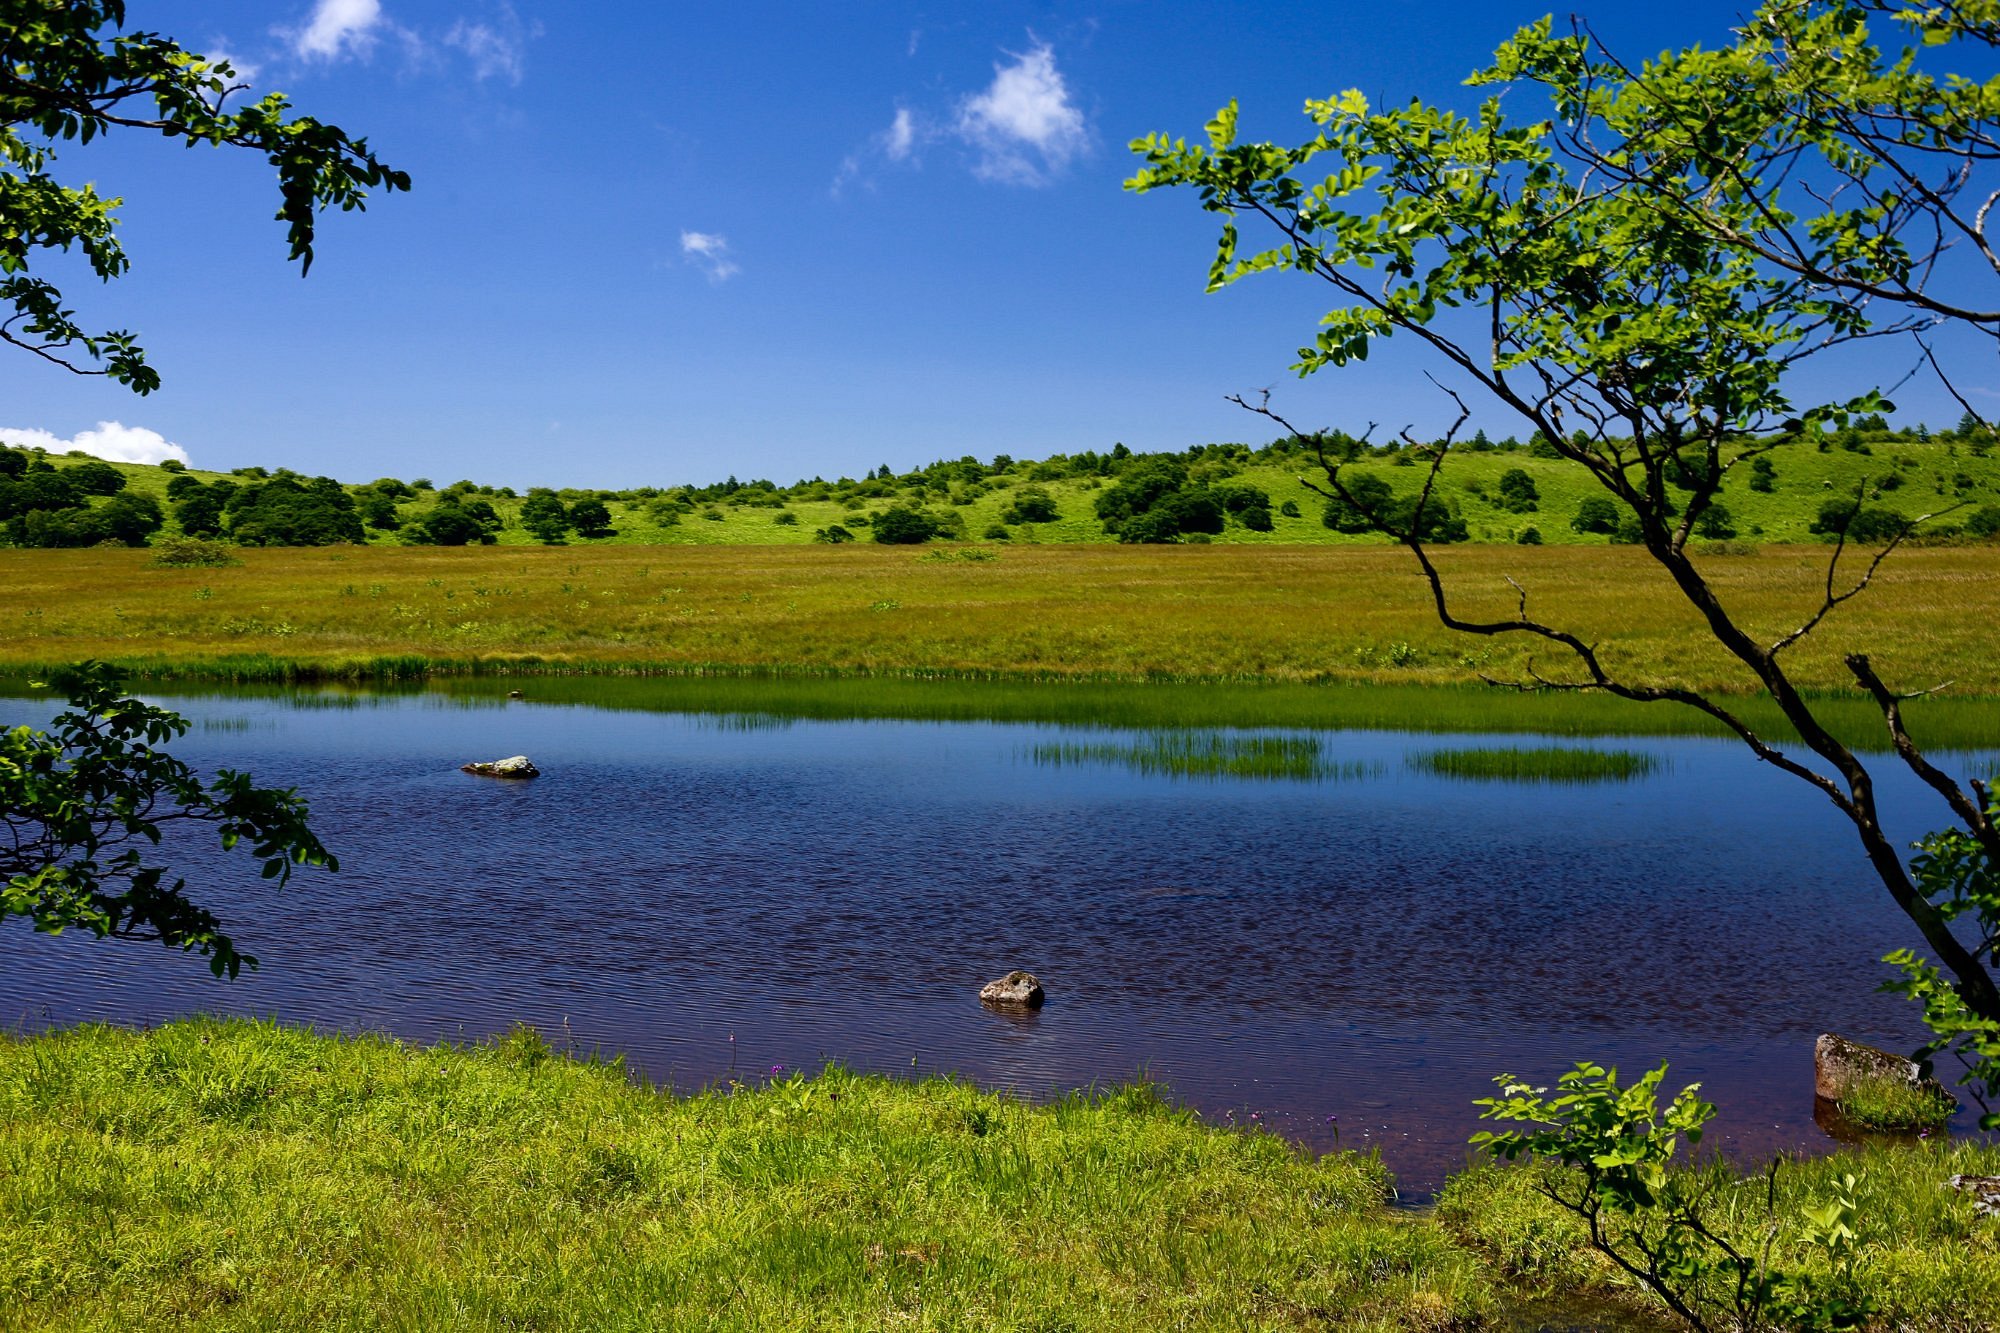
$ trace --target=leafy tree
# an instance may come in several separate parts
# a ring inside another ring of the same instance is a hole
[[[938,535],[937,523],[928,514],[903,506],[893,506],[882,513],[874,522],[872,529],[873,541],[884,544],[921,544]]]
[[[1502,474],[1497,485],[1498,503],[1501,508],[1517,513],[1538,511],[1540,497],[1539,492],[1531,476],[1522,468],[1510,468]]]
[[[837,523],[814,531],[814,542],[824,544],[841,544],[855,541],[855,535],[847,528]]]
[[[0,479],[20,477],[27,470],[29,456],[23,451],[0,446]]]
[[[1616,502],[1607,496],[1588,496],[1580,503],[1576,514],[1571,521],[1571,528],[1578,533],[1596,533],[1609,534],[1616,531],[1620,518],[1620,510]]]
[[[535,488],[530,490],[520,509],[522,527],[543,544],[560,544],[573,527],[570,511],[553,491],[546,488]],[[651,511],[657,522],[663,505],[656,501]],[[678,522],[678,514],[669,503],[664,509],[675,514],[674,522]]]
[[[364,492],[357,500],[357,512],[362,521],[368,528],[381,531],[395,531],[401,527],[401,521],[395,501],[391,496],[376,490]]]
[[[587,498],[578,501],[569,508],[569,520],[580,535],[587,537],[601,537],[611,535],[613,531],[611,515],[606,505],[599,499]]]
[[[1775,489],[1776,470],[1769,458],[1760,456],[1751,461],[1751,474],[1748,484],[1750,491],[1762,493],[1772,493]]]
[[[206,956],[215,975],[234,977],[257,960],[239,951],[216,917],[187,898],[184,882],[147,858],[166,828],[192,824],[212,827],[226,851],[242,846],[263,863],[263,877],[282,886],[296,866],[339,867],[307,825],[307,804],[291,790],[254,787],[248,774],[225,769],[206,782],[160,746],[188,730],[183,717],[120,694],[118,672],[102,664],[86,663],[54,674],[49,683],[70,701],[46,732],[22,725],[0,733],[0,875],[0,917],[26,917],[38,931],[55,934],[71,927],[104,937],[156,939],[166,946]]]
[[[464,546],[470,544],[490,544],[494,538],[477,515],[459,504],[444,499],[410,523],[404,531],[404,540],[416,544],[446,546]]]
[[[231,536],[238,544],[253,546],[310,546],[366,541],[354,498],[331,478],[316,478],[306,482],[292,476],[280,476],[240,487],[226,499],[224,510]]]
[[[1187,482],[1187,469],[1177,459],[1153,458],[1128,468],[1117,483],[1100,494],[1094,502],[1094,511],[1108,531],[1116,533],[1124,521],[1151,508],[1162,496],[1182,488]]]
[[[87,495],[110,496],[123,491],[127,485],[127,477],[111,464],[99,461],[92,461],[73,465],[64,470],[65,478]]]
[[[178,501],[186,495],[204,489],[204,483],[198,478],[183,472],[169,477],[165,486],[165,493],[169,501]]]
[[[7,0],[0,4],[0,44],[6,76],[0,82],[0,304],[0,339],[81,375],[107,375],[144,395],[158,387],[159,377],[130,331],[89,332],[76,323],[60,289],[36,272],[37,261],[63,251],[77,251],[98,278],[110,281],[129,266],[116,232],[116,199],[99,195],[94,184],[64,185],[53,175],[58,142],[87,143],[114,130],[146,131],[190,147],[199,144],[247,149],[263,155],[278,176],[279,217],[286,225],[291,257],[307,272],[313,257],[317,213],[324,208],[361,209],[369,189],[408,190],[409,177],[380,163],[363,141],[310,117],[289,115],[290,105],[279,93],[232,111],[227,101],[242,88],[227,62],[202,57],[153,32],[127,32],[125,0]]]
[[[1726,506],[1718,502],[1710,504],[1696,521],[1694,531],[1697,536],[1710,539],[1726,539],[1736,536],[1733,518]]]
[[[1410,549],[1444,625],[1473,635],[1522,637],[1560,652],[1570,670],[1521,682],[1524,688],[1593,690],[1698,709],[1730,730],[1763,761],[1818,790],[1850,823],[1877,878],[1920,933],[1965,1019],[2000,1033],[2000,992],[1988,943],[1968,945],[1916,882],[1882,823],[1873,771],[1793,680],[1787,653],[1860,592],[1914,521],[1903,521],[1858,573],[1841,564],[1865,511],[1858,503],[1835,535],[1823,594],[1774,638],[1742,622],[1688,545],[1732,470],[1890,404],[1873,391],[1845,401],[1793,401],[1798,362],[1861,339],[1919,335],[1941,317],[2000,336],[2000,312],[1979,307],[1931,261],[1954,240],[2000,271],[1984,232],[2000,143],[2000,83],[1930,76],[1931,60],[1876,45],[1866,14],[1886,8],[1930,46],[2000,44],[2000,4],[1868,5],[1837,0],[1786,0],[1758,8],[1728,47],[1673,50],[1643,64],[1617,58],[1581,28],[1559,36],[1548,19],[1519,31],[1471,81],[1479,87],[1520,86],[1554,118],[1514,121],[1497,91],[1468,115],[1415,100],[1377,111],[1358,90],[1306,104],[1315,128],[1304,144],[1238,143],[1233,102],[1195,143],[1155,134],[1132,145],[1146,159],[1132,189],[1186,188],[1223,220],[1210,288],[1271,271],[1319,281],[1336,300],[1296,367],[1302,375],[1363,360],[1383,338],[1413,338],[1440,362],[1458,422],[1427,450],[1428,475],[1409,509],[1357,503],[1352,467],[1317,445],[1326,493]],[[1613,498],[1662,580],[1785,718],[1797,743],[1766,740],[1723,697],[1625,675],[1581,635],[1534,618],[1524,592],[1514,615],[1488,621],[1461,616],[1430,552],[1425,522],[1458,431],[1470,415],[1460,389],[1481,394],[1534,429],[1534,446]],[[1858,651],[1843,659],[1857,686],[1878,705],[1894,752],[1988,856],[2000,851],[2000,824],[1972,788],[1932,765],[1908,736],[1899,694]],[[1272,248],[1241,252],[1241,218],[1275,232]],[[1826,173],[1856,187],[1832,193],[1808,183]],[[1264,400],[1243,404],[1298,433]]]
[[[1322,526],[1342,533],[1355,534],[1379,530],[1374,520],[1374,514],[1385,512],[1393,497],[1392,489],[1386,480],[1369,472],[1352,472],[1347,474],[1346,485],[1337,493],[1327,496],[1322,516]]]
[[[1010,503],[1001,513],[1001,521],[1008,524],[1055,522],[1060,516],[1056,503],[1046,488],[1039,485],[1026,485],[1013,492]]]
[[[206,487],[193,478],[176,478],[175,481],[187,480],[190,484],[179,489],[179,498],[174,501],[173,512],[182,533],[190,536],[213,537],[222,533],[224,508],[237,489],[234,483],[220,480]],[[176,488],[170,484],[169,495],[174,496]]]

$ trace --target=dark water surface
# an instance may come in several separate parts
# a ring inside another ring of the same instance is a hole
[[[1875,992],[1884,951],[1916,942],[1826,802],[1725,741],[1657,737],[1617,742],[1658,764],[1628,783],[1511,785],[1432,776],[1411,760],[1437,738],[1394,732],[1327,732],[1314,737],[1336,776],[1322,781],[1183,778],[1106,763],[1037,763],[1052,743],[1109,750],[1133,734],[1014,724],[816,721],[307,694],[292,698],[163,698],[195,722],[178,753],[301,789],[344,868],[268,892],[247,860],[191,849],[176,860],[263,967],[232,985],[158,946],[33,938],[17,921],[0,929],[0,1020],[26,1028],[96,1019],[142,1024],[202,1010],[262,1014],[336,1030],[381,1029],[413,1040],[472,1039],[524,1022],[682,1088],[836,1061],[891,1073],[948,1071],[1034,1095],[1148,1073],[1215,1120],[1256,1121],[1318,1146],[1381,1147],[1405,1188],[1421,1194],[1463,1161],[1477,1098],[1503,1070],[1547,1082],[1579,1058],[1637,1070],[1662,1058],[1723,1106],[1714,1139],[1744,1157],[1827,1143],[1812,1121],[1811,1041],[1825,1029],[1900,1048],[1916,1044],[1915,1006]],[[979,984],[1018,966],[1037,972],[1051,997],[1037,1016],[1008,1018],[976,1003]],[[1941,817],[1912,784],[1885,780],[1892,828],[1911,838]],[[546,776],[514,784],[461,775],[457,763],[527,752]],[[46,703],[6,700],[5,719],[44,721]]]

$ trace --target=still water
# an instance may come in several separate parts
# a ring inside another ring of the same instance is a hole
[[[1523,740],[1351,730],[1277,738],[1320,753],[1319,777],[1191,777],[1115,758],[1134,734],[1018,724],[800,720],[446,699],[302,694],[289,698],[161,697],[194,723],[176,751],[197,765],[247,768],[264,783],[299,787],[343,869],[269,891],[248,860],[188,847],[175,860],[263,968],[232,984],[157,946],[32,937],[17,921],[0,929],[0,1021],[24,1029],[96,1019],[143,1024],[204,1010],[427,1040],[472,1040],[523,1023],[681,1089],[835,1062],[892,1073],[947,1071],[1031,1096],[1148,1074],[1213,1120],[1261,1124],[1319,1147],[1379,1148],[1406,1190],[1419,1196],[1463,1161],[1478,1098],[1503,1071],[1547,1082],[1580,1058],[1637,1070],[1668,1059],[1672,1086],[1698,1078],[1723,1111],[1711,1139],[1744,1158],[1828,1142],[1813,1120],[1811,1041],[1822,1030],[1907,1049],[1920,1037],[1909,1002],[1876,993],[1884,951],[1915,942],[1825,801],[1723,741],[1653,737],[1591,744],[1643,754],[1652,766],[1629,780],[1570,785],[1465,780],[1428,771],[1424,752]],[[979,985],[1018,966],[1038,973],[1050,997],[1039,1014],[1008,1017],[977,1004]],[[1910,838],[1937,819],[1913,782],[1886,781],[1891,827]],[[507,783],[460,774],[459,762],[529,753],[545,776]],[[45,721],[45,702],[3,700],[0,719]]]

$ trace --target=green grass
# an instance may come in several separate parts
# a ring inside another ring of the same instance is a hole
[[[256,1022],[184,1021],[145,1034],[98,1026],[0,1042],[0,1329],[242,1329],[1105,1329],[1214,1328],[1474,1329],[1497,1305],[1482,1263],[1434,1228],[1385,1209],[1386,1174],[1375,1159],[1345,1152],[1315,1159],[1271,1136],[1211,1127],[1140,1085],[1038,1107],[939,1078],[911,1084],[832,1070],[680,1098],[635,1087],[620,1068],[571,1062],[527,1032],[478,1049],[415,1048],[376,1038],[333,1038]]]
[[[1783,1161],[1776,1177],[1775,1207],[1766,1215],[1767,1178],[1761,1170],[1740,1174],[1719,1163],[1677,1169],[1701,1173],[1714,1196],[1713,1216],[1753,1252],[1773,1225],[1773,1259],[1791,1270],[1826,1275],[1827,1259],[1806,1238],[1806,1210],[1827,1205],[1844,1174],[1857,1177],[1858,1250],[1853,1287],[1873,1298],[1877,1311],[1868,1328],[1908,1333],[1980,1333],[2000,1326],[2000,1224],[1976,1216],[1969,1197],[1942,1185],[1951,1174],[2000,1174],[2000,1146],[1881,1143],[1816,1159]],[[1590,1248],[1581,1222],[1536,1191],[1545,1168],[1479,1166],[1452,1179],[1438,1197],[1436,1220],[1450,1233],[1488,1257],[1498,1274],[1548,1292],[1617,1295],[1639,1308],[1656,1308],[1611,1262]]]
[[[1656,757],[1631,751],[1552,747],[1444,749],[1422,752],[1409,756],[1412,766],[1440,776],[1470,780],[1536,783],[1586,783],[1631,780],[1654,773],[1660,765]]]
[[[1149,776],[1314,781],[1367,777],[1380,767],[1361,761],[1336,761],[1324,756],[1322,740],[1312,736],[1227,735],[1211,731],[1172,731],[1151,733],[1136,743],[1052,743],[1034,746],[1029,754],[1035,763],[1054,768],[1083,765],[1111,765]]]
[[[1904,1079],[1887,1075],[1858,1080],[1838,1104],[1840,1114],[1855,1127],[1870,1131],[1907,1132],[1942,1129],[1958,1110],[1956,1102],[1940,1089],[1927,1085],[1913,1085]]]

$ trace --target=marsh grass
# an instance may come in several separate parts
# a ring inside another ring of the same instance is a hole
[[[1440,1230],[1389,1214],[1380,1162],[1349,1152],[1314,1158],[1272,1136],[1210,1127],[1143,1084],[1034,1106],[945,1079],[899,1082],[832,1069],[680,1098],[635,1086],[620,1067],[571,1061],[525,1030],[484,1047],[420,1049],[377,1038],[334,1038],[257,1022],[192,1020],[143,1033],[95,1026],[0,1042],[0,1327],[25,1330],[964,1328],[1122,1329],[1332,1326],[1364,1330],[1469,1328],[1495,1308],[1492,1283]]]
[[[1379,773],[1381,765],[1356,760],[1338,761],[1324,756],[1321,738],[1310,736],[1234,735],[1211,731],[1172,731],[1152,733],[1135,742],[1056,742],[1034,746],[1029,753],[1034,763],[1053,768],[1083,765],[1110,765],[1145,775],[1215,779],[1226,778],[1316,782],[1364,778]]]
[[[1413,767],[1440,776],[1469,780],[1532,783],[1577,784],[1634,780],[1657,772],[1661,762],[1652,755],[1631,751],[1565,747],[1483,747],[1459,749],[1442,749],[1415,753],[1408,759]]]
[[[1859,1079],[1837,1105],[1840,1113],[1852,1126],[1863,1130],[1893,1132],[1934,1131],[1946,1126],[1958,1109],[1956,1101],[1940,1089],[1929,1085],[1914,1085],[1905,1079],[1884,1076]]]
[[[1951,1174],[2000,1174],[2000,1146],[1968,1144],[1876,1143],[1817,1159],[1784,1159],[1776,1174],[1773,1210],[1766,1212],[1768,1177],[1761,1171],[1738,1172],[1717,1161],[1675,1169],[1702,1175],[1714,1201],[1712,1216],[1754,1252],[1774,1222],[1773,1259],[1784,1268],[1826,1276],[1830,1270],[1823,1250],[1808,1241],[1806,1210],[1826,1206],[1844,1174],[1857,1177],[1858,1239],[1852,1286],[1872,1299],[1877,1310],[1867,1327],[1915,1333],[1975,1333],[2000,1327],[2000,1223],[1976,1216],[1970,1197],[1942,1185]],[[1444,1229],[1489,1257],[1499,1274],[1552,1293],[1615,1292],[1636,1306],[1662,1309],[1589,1246],[1583,1223],[1539,1193],[1536,1185],[1548,1167],[1479,1165],[1452,1179],[1439,1194],[1435,1216]]]

